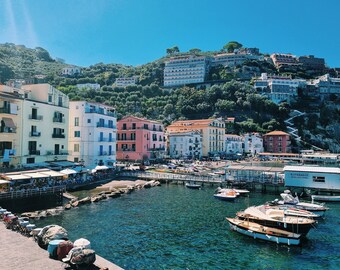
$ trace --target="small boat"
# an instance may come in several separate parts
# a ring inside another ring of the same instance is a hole
[[[312,219],[302,217],[294,216],[290,216],[281,211],[266,211],[265,207],[260,207],[252,206],[243,211],[237,212],[237,218],[244,220],[249,219],[249,221],[257,223],[262,225],[289,231],[295,233],[302,234],[300,235],[306,236],[311,228],[315,227],[316,221]]]
[[[233,189],[233,190],[241,195],[245,195],[249,193],[251,191],[244,189]]]
[[[234,201],[238,195],[235,191],[231,190],[223,192],[220,192],[216,194],[214,194],[214,197],[221,200],[226,201]]]
[[[274,206],[268,205],[264,205],[262,206],[257,206],[260,207],[265,207],[267,210],[267,212],[271,211],[272,212],[268,215],[271,215],[276,212],[274,211],[279,211],[280,214],[283,214],[288,216],[305,217],[303,218],[315,219],[320,217],[320,216],[312,212],[305,210],[295,208],[284,205],[282,206],[278,205]]]
[[[335,202],[340,202],[340,196],[324,195],[312,195],[311,198],[312,198],[312,202],[317,201]]]
[[[298,197],[293,197],[290,193],[290,191],[284,191],[286,192],[280,194],[281,198],[282,196],[282,200],[281,200],[276,199],[269,204],[276,205],[283,205],[293,207],[299,209],[306,210],[314,213],[320,216],[320,217],[324,216],[325,212],[325,211],[329,209],[322,204],[318,204],[313,202],[312,203],[306,202],[300,202]]]
[[[187,188],[194,189],[201,189],[202,186],[199,184],[190,183],[186,183],[185,185]]]
[[[301,234],[298,234],[279,229],[269,227],[261,225],[257,223],[251,222],[248,220],[242,220],[234,218],[226,218],[229,223],[231,229],[240,233],[246,235],[255,239],[260,239],[273,242],[280,244],[295,245],[300,245]]]

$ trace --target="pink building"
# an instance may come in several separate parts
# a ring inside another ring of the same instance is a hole
[[[264,150],[267,152],[274,153],[287,153],[291,152],[291,146],[290,135],[287,133],[280,131],[273,131],[263,135]]]
[[[119,121],[117,121],[117,160],[128,161],[139,161],[146,160],[163,158],[165,153],[165,143],[164,126],[159,122],[136,117],[134,116],[128,116],[123,118]]]

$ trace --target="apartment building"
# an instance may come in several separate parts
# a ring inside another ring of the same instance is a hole
[[[225,122],[221,119],[202,119],[200,120],[185,120],[177,121],[173,123],[167,127],[167,133],[171,134],[172,133],[184,132],[193,131],[199,131],[202,135],[202,155],[206,156],[218,154],[225,151],[225,143],[224,139],[225,129]]]
[[[264,151],[271,153],[290,153],[291,151],[291,145],[290,136],[289,134],[282,131],[273,131],[263,135],[263,136]]]
[[[232,53],[227,53],[219,54],[215,55],[212,61],[211,66],[216,66],[221,65],[227,67],[233,67],[237,65],[243,64],[245,61],[250,60],[264,60],[263,56],[256,54],[252,54],[253,51],[249,51],[243,50],[238,52]]]
[[[81,73],[81,69],[78,67],[65,67],[64,69],[63,67],[61,74],[65,76],[73,76],[77,75]]]
[[[260,78],[256,79],[254,83],[254,87],[255,89],[263,91],[265,95],[275,103],[277,104],[281,102],[285,101],[289,103],[297,97],[298,93],[298,87],[305,87],[308,81],[301,79],[293,79],[288,76],[269,75],[266,73],[262,73]]]
[[[273,53],[275,54],[271,54],[270,58],[271,58],[276,68],[280,69],[284,68],[289,69],[295,69],[302,66],[302,63],[299,62],[297,57],[295,55],[289,54]]]
[[[209,70],[209,67],[211,59],[205,56],[196,56],[190,55],[188,56],[184,56],[171,58],[170,60],[165,62],[164,75],[164,86],[167,87],[178,86],[195,83],[200,83],[204,82]]]
[[[182,159],[180,158],[189,159],[198,159],[202,158],[202,134],[198,130],[194,131],[189,131],[169,133],[168,135],[169,147],[169,154],[171,158],[175,158]]]
[[[326,66],[325,67],[325,62],[324,58],[319,58],[312,56],[314,55],[311,55],[307,56],[302,56],[298,57],[298,61],[301,63],[303,67],[309,70],[321,71],[325,70]]]
[[[118,129],[117,140],[117,159],[127,161],[140,161],[160,159],[164,158],[166,141],[165,143],[164,125],[159,122],[133,116],[127,116],[118,121],[117,125]]]
[[[322,99],[332,94],[339,95],[340,95],[340,78],[331,78],[329,74],[325,74],[325,75],[319,77],[318,79],[314,80],[311,81],[310,84],[315,86],[318,90],[319,94],[320,94]]]
[[[46,84],[35,84],[33,85],[23,85],[20,89],[4,86],[1,87],[1,96],[0,101],[2,105],[2,109],[0,114],[1,120],[1,129],[2,135],[0,139],[3,165],[7,166],[11,165],[15,166],[50,161],[65,160],[67,156],[68,143],[67,139],[68,123],[68,110],[69,100],[67,96],[50,85]]]
[[[116,161],[116,141],[117,127],[116,112],[113,107],[98,103],[83,101],[70,101],[69,128],[69,134],[68,138],[70,154],[69,155],[69,160],[80,163],[85,166],[91,168],[95,167],[99,165],[113,166]]]
[[[89,89],[98,90],[100,89],[100,84],[96,83],[85,83],[83,84],[78,84],[75,86],[79,89],[83,89],[85,88]]]
[[[138,76],[135,76],[131,77],[124,77],[116,78],[114,85],[114,86],[121,87],[131,86],[136,85],[138,80]]]
[[[241,136],[233,134],[225,134],[225,150],[226,154],[243,154],[244,150],[244,138]]]
[[[263,140],[260,134],[255,132],[253,133],[247,133],[243,135],[244,137],[244,152],[247,153],[251,154],[253,156],[264,151],[263,144]]]

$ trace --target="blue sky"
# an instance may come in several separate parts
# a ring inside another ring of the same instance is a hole
[[[101,62],[138,65],[153,61],[165,55],[166,48],[177,45],[181,51],[187,51],[192,48],[199,48],[204,51],[221,49],[228,41],[235,40],[247,47],[258,47],[263,53],[292,53],[298,55],[312,55],[325,58],[329,67],[340,67],[340,31],[340,1],[336,0],[244,0],[240,1],[218,0],[14,0],[0,0],[0,43],[11,42],[33,48],[39,46],[48,50],[52,57],[61,57],[68,63],[85,66]]]

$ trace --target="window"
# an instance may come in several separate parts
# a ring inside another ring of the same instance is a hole
[[[80,137],[80,131],[75,131],[74,133],[74,137]]]
[[[313,176],[313,182],[320,182],[324,183],[325,181],[325,177],[321,176]]]
[[[113,128],[113,121],[111,120],[108,121],[108,126],[109,128]]]
[[[48,102],[52,102],[52,95],[50,93],[48,96]]]
[[[91,123],[91,119],[87,119],[87,123]]]
[[[75,117],[74,120],[74,126],[79,126],[79,117]]]
[[[132,129],[136,129],[136,123],[132,123]]]
[[[79,152],[79,144],[74,144],[74,152]]]
[[[121,129],[126,130],[126,122],[125,124],[124,122],[123,127],[123,128]]]

